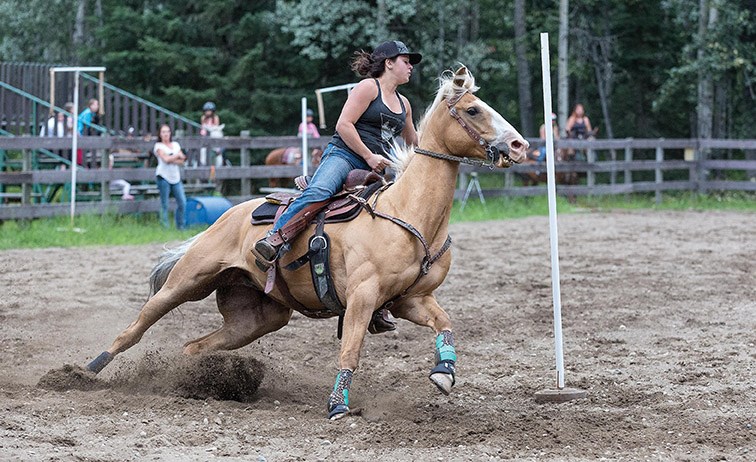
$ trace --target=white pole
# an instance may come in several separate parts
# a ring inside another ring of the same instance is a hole
[[[71,162],[71,184],[70,207],[70,219],[71,227],[74,227],[75,206],[76,196],[77,168],[78,170],[77,157],[78,133],[79,82],[79,70],[74,70],[74,80],[73,117],[72,149]]]
[[[548,194],[549,222],[549,231],[551,248],[552,288],[554,307],[554,329],[557,376],[557,389],[564,389],[564,370],[563,347],[561,317],[561,305],[557,227],[555,181],[553,133],[551,117],[552,106],[548,33],[541,33],[542,78],[543,82],[544,106],[544,119],[546,139]]]
[[[307,177],[308,171],[309,156],[308,149],[307,110],[307,98],[302,96],[301,103],[301,114],[302,124],[303,130],[301,134],[302,139],[301,143],[302,147],[302,151],[303,175]]]

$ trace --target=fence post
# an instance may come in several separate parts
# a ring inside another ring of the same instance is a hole
[[[246,146],[243,146],[240,151],[240,167],[250,167],[251,164],[249,150]],[[241,194],[244,198],[251,196],[252,191],[251,188],[251,181],[249,177],[241,178]],[[240,133],[240,137],[245,138],[250,138],[250,130],[242,130]]]
[[[107,171],[109,168],[110,159],[109,154],[106,150],[102,149],[98,149],[96,152],[96,157],[99,157],[100,161],[100,169],[103,171]],[[100,183],[101,193],[101,200],[104,202],[110,200],[109,187],[110,187],[109,180],[105,180]]]
[[[28,149],[23,149],[22,152],[23,157],[22,162],[22,172],[32,172],[32,151]],[[22,205],[27,205],[31,204],[31,194],[33,187],[33,183],[22,183]]]
[[[662,170],[660,166],[664,159],[664,149],[660,146],[656,146],[656,162],[657,164],[655,170],[655,201],[656,205],[660,205],[662,198],[661,192],[661,188],[663,181],[663,175]]]
[[[589,191],[589,196],[593,196],[593,189],[595,185],[595,173],[589,169],[586,173],[586,181]],[[596,152],[592,148],[588,148],[586,152],[586,159],[588,164],[593,165],[596,160]]]
[[[624,175],[625,179],[625,186],[628,186],[628,192],[624,194],[626,199],[630,197],[630,189],[633,183],[633,172],[628,166],[633,160],[633,139],[628,137],[627,142],[627,146],[625,146],[625,162],[628,162],[625,166],[625,171]]]

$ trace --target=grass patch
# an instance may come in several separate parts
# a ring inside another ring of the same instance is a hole
[[[68,247],[107,245],[134,245],[186,240],[204,228],[193,228],[189,230],[178,230],[173,227],[164,229],[156,217],[143,215],[120,215],[110,214],[98,215],[88,214],[75,217],[73,230],[70,221],[70,217],[60,217],[32,220],[6,221],[0,225],[0,249],[23,248]]]
[[[120,245],[134,245],[183,241],[205,229],[201,227],[180,231],[172,227],[167,229],[162,227],[157,218],[157,214],[119,215],[112,214],[96,215],[76,216],[75,225],[81,232],[72,231],[69,217],[16,221],[5,221],[0,224],[0,249]],[[590,211],[609,212],[613,210],[723,210],[747,212],[756,212],[756,194],[749,192],[719,192],[702,195],[686,192],[670,192],[664,194],[660,204],[656,204],[654,193],[608,196],[579,197],[573,205],[563,197],[557,197],[557,212],[563,214]],[[455,201],[451,214],[451,222],[489,221],[548,215],[548,201],[546,196],[502,198],[490,198],[483,205],[473,193],[463,210],[459,201]]]

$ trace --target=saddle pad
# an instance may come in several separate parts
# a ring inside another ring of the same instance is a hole
[[[273,223],[280,204],[277,204],[269,202],[264,202],[252,212],[252,225],[264,224],[268,224]]]

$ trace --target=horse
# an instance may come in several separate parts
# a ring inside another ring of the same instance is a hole
[[[518,172],[521,178],[524,186],[536,186],[540,183],[547,183],[546,163],[541,163],[542,169],[538,171]],[[577,185],[579,178],[577,172],[555,172],[555,176],[556,184],[571,185]],[[572,162],[576,160],[575,150],[557,149],[554,152],[555,163]],[[539,164],[529,156],[524,163],[528,165],[537,165]],[[534,154],[537,156],[538,152],[537,149]]]
[[[374,313],[387,308],[396,317],[432,329],[436,360],[429,376],[431,383],[447,396],[455,383],[456,352],[451,320],[433,294],[447,276],[451,263],[449,222],[460,163],[505,168],[524,160],[529,144],[503,117],[473,93],[478,88],[471,73],[463,66],[455,72],[445,70],[433,102],[426,111],[419,125],[420,140],[416,148],[408,148],[397,179],[371,198],[370,213],[361,213],[351,221],[328,224],[331,275],[337,298],[344,307],[339,363],[335,384],[328,398],[327,415],[332,421],[349,414],[350,388],[354,372],[358,369],[363,341]],[[295,309],[308,317],[334,317],[317,297],[309,271],[302,269],[287,271],[283,267],[308,250],[307,239],[290,240],[291,251],[281,257],[274,268],[287,285],[286,294],[277,283],[266,295],[267,274],[257,267],[252,251],[255,242],[265,236],[270,226],[253,226],[249,215],[266,200],[262,198],[248,201],[231,208],[206,230],[163,254],[150,276],[151,294],[134,321],[114,339],[110,347],[87,365],[87,369],[96,374],[117,356],[139,342],[145,332],[166,314],[185,302],[202,300],[214,292],[224,323],[217,330],[184,344],[183,354],[194,355],[244,347],[262,336],[286,326]]]
[[[265,165],[269,166],[274,165],[301,165],[302,161],[302,152],[300,147],[293,146],[289,147],[278,148],[271,151],[266,155],[265,161]],[[319,148],[313,148],[310,157],[310,161],[313,168],[317,168],[320,162],[323,151]],[[269,187],[282,187],[292,179],[289,178],[269,178]]]

